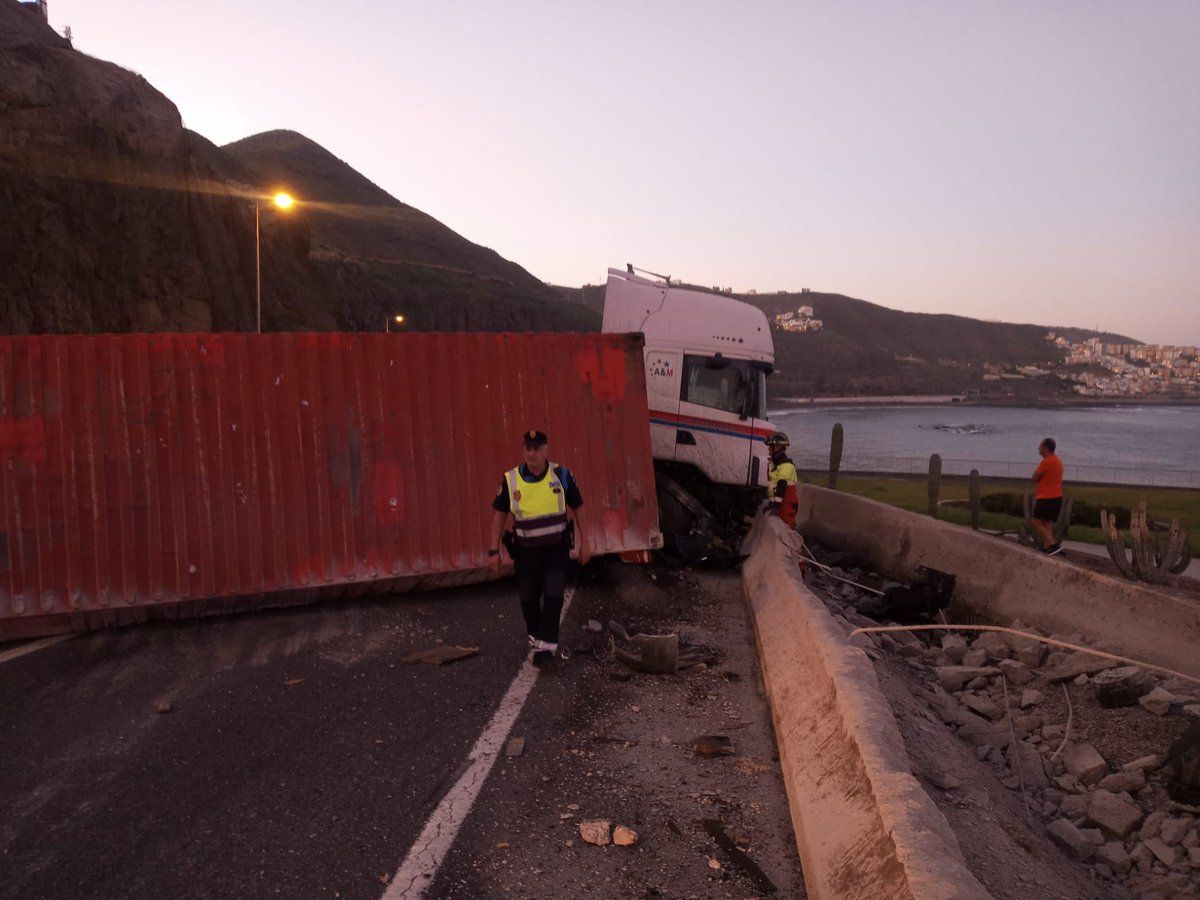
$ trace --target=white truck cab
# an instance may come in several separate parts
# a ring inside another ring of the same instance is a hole
[[[765,440],[774,431],[766,419],[766,377],[774,367],[774,347],[768,320],[759,308],[725,295],[639,276],[630,266],[627,271],[609,268],[601,331],[613,333],[643,332],[652,452],[656,462],[667,463],[673,472],[693,468],[713,484],[757,488],[767,484],[768,461]]]

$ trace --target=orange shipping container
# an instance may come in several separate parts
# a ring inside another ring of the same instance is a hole
[[[659,541],[640,335],[573,334],[416,334],[278,333],[2,337],[0,341],[0,640],[150,620],[293,604],[331,597],[400,591],[483,580],[487,574],[488,506],[504,469],[521,462],[520,433],[531,427],[548,431],[552,459],[573,469],[583,491],[594,553],[648,549]]]

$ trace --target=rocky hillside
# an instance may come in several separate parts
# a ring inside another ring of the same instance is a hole
[[[221,149],[184,128],[177,108],[137,74],[77,52],[33,11],[13,0],[0,0],[0,297],[1,333],[252,330],[255,322],[254,199],[283,184],[306,202],[289,215],[263,209],[263,317],[266,330],[382,330],[387,315],[402,311],[413,328],[447,330],[595,329],[599,315],[561,302],[552,290],[516,265],[464,239],[430,217],[396,200],[312,142],[292,132],[270,132]]]
[[[805,305],[813,305],[815,317],[823,319],[823,331],[807,333],[774,332],[778,371],[772,381],[775,395],[875,395],[956,393],[966,391],[1013,394],[1032,392],[1028,399],[1037,399],[1049,389],[1066,393],[1066,387],[1054,380],[988,382],[983,379],[985,363],[995,366],[1057,366],[1065,355],[1044,338],[1052,330],[1071,339],[1081,339],[1092,334],[1075,328],[989,322],[962,316],[903,312],[839,294],[810,292],[763,295],[735,295],[773,315]],[[603,285],[559,289],[560,297],[599,312],[603,309]],[[1102,335],[1107,340],[1131,341],[1124,336]]]

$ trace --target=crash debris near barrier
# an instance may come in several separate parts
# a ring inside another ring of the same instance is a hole
[[[954,775],[924,773],[924,780],[953,803],[991,776],[1020,798],[1031,831],[1041,828],[1073,865],[1085,866],[1110,897],[1194,896],[1200,892],[1200,683],[1188,677],[1096,656],[1081,635],[1043,634],[1028,624],[1010,623],[1030,637],[987,631],[923,630],[869,631],[889,620],[880,615],[879,590],[888,583],[844,554],[823,551],[810,543],[808,551],[829,570],[814,565],[810,580],[814,590],[870,659],[910,684],[912,696],[972,750],[979,766],[974,785],[957,770]],[[1080,647],[1080,652],[1048,645],[1039,638]]]

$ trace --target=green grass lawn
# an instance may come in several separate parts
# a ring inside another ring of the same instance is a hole
[[[1063,487],[1068,496],[1101,506],[1114,505],[1135,509],[1143,497],[1152,520],[1167,521],[1176,518],[1189,530],[1189,541],[1193,556],[1200,556],[1200,491],[1162,488],[1130,488],[1118,486],[1074,486],[1068,483]],[[926,513],[928,501],[926,477],[880,476],[841,476],[838,480],[838,489],[915,512]],[[999,513],[982,512],[981,528],[994,531],[1016,531],[1022,522],[1019,518]],[[1006,491],[1032,493],[1033,482],[984,478],[983,494]],[[968,495],[967,478],[943,475],[940,500],[966,499]],[[1067,539],[1089,543],[1104,544],[1100,528],[1071,525]],[[938,515],[942,520],[969,526],[970,512],[964,508],[942,506]],[[823,486],[827,483],[827,472],[803,472],[801,477],[808,477],[812,483]]]

